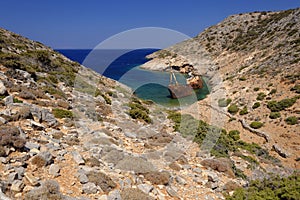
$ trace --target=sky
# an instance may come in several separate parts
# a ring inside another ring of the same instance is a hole
[[[260,11],[274,11],[300,7],[300,0],[187,0],[183,1],[175,0],[122,0],[43,0],[2,0],[0,7],[0,27],[22,35],[33,40],[41,42],[55,49],[89,49],[93,48],[106,39],[121,32],[136,28],[147,27],[157,27],[171,29],[193,37],[208,27],[213,25],[221,21],[229,15],[247,12]]]

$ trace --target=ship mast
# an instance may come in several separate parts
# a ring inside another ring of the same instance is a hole
[[[170,67],[170,85],[174,84],[173,83],[173,79],[176,86],[177,84],[178,86],[178,82],[174,73],[172,66],[170,65],[170,61],[169,61],[165,63],[167,64],[165,65],[169,65]]]

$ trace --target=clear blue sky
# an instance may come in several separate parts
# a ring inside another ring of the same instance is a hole
[[[105,39],[113,35],[126,30],[134,28],[151,26],[152,27],[162,27],[176,30],[192,37],[196,35],[204,29],[219,22],[229,15],[246,12],[258,11],[281,10],[300,7],[300,0],[192,0],[131,0],[70,0],[2,0],[0,7],[0,27],[10,30],[34,40],[39,41],[53,48],[92,48]]]

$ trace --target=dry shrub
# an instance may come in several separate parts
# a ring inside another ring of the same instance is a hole
[[[202,165],[206,167],[209,167],[216,171],[223,172],[231,177],[234,177],[234,174],[232,169],[232,165],[230,160],[225,158],[221,158],[217,159],[207,159],[202,161],[201,164]]]
[[[62,108],[66,109],[70,109],[70,107],[69,103],[61,99],[60,98],[57,102],[57,105]]]
[[[13,147],[17,149],[19,149],[23,148],[26,142],[25,139],[24,139],[20,137],[20,133],[18,128],[14,126],[5,125],[0,127],[0,146]]]
[[[27,89],[28,90],[24,89],[19,93],[19,95],[18,96],[24,99],[35,100],[36,98],[36,97],[31,91]]]
[[[31,164],[35,165],[40,168],[41,167],[43,167],[52,163],[53,161],[52,155],[48,152],[42,152],[32,158],[31,160]]]
[[[117,185],[116,184],[110,177],[105,174],[101,172],[92,171],[87,175],[90,182],[91,182],[99,186],[105,192],[109,192],[115,188],[116,188]]]
[[[144,174],[145,178],[153,184],[158,185],[167,185],[169,182],[170,177],[170,173],[166,171],[162,171],[164,172],[151,172]]]
[[[56,181],[52,180],[46,180],[41,186],[30,191],[25,195],[24,199],[27,200],[63,200],[65,199],[63,195],[60,192],[59,184]]]
[[[128,189],[124,189],[121,193],[122,200],[153,200],[154,198],[146,194],[140,190],[136,188],[126,188]]]

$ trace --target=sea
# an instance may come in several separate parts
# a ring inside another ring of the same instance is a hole
[[[197,101],[205,98],[209,93],[209,89],[204,78],[204,87],[200,89],[195,90],[193,95],[179,99],[172,99],[167,87],[170,81],[170,72],[162,72],[146,70],[139,67],[149,60],[145,57],[159,49],[138,49],[134,50],[110,49],[105,50],[101,49],[94,50],[86,49],[57,49],[55,50],[61,53],[70,59],[76,61],[93,70],[105,76],[120,82],[130,87],[134,91],[133,95],[145,100],[149,100],[166,107],[178,107],[187,106]],[[179,83],[186,84],[186,76],[176,72],[176,77]]]

